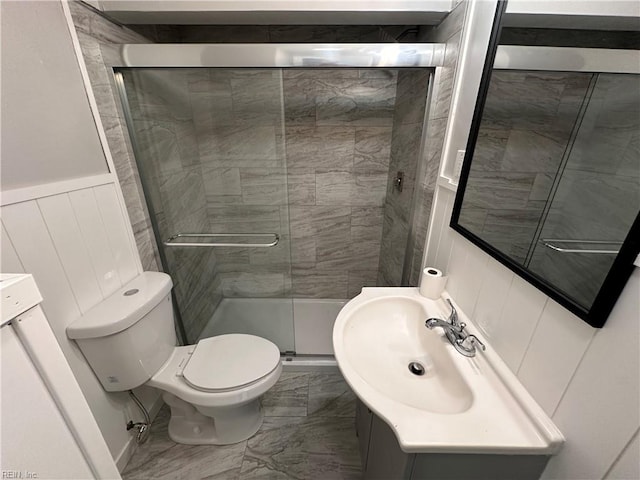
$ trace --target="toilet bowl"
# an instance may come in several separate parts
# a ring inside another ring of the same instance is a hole
[[[228,334],[202,340],[196,345],[175,348],[169,360],[146,384],[163,391],[163,400],[171,407],[171,418],[169,424],[169,437],[176,442],[187,444],[213,444],[222,445],[240,442],[255,434],[261,425],[263,418],[259,398],[277,382],[282,370],[279,351],[274,344],[260,337],[238,334]]]
[[[169,275],[158,272],[144,272],[67,327],[67,336],[75,340],[106,391],[126,391],[144,384],[162,390],[162,399],[172,408],[168,434],[174,442],[188,444],[231,444],[245,440],[257,432],[263,420],[260,397],[276,383],[282,371],[279,349],[275,344],[261,337],[242,334],[227,334],[201,340],[195,345],[177,346],[170,293],[172,285]]]

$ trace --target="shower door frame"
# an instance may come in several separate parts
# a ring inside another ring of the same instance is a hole
[[[347,44],[331,43],[275,44],[124,44],[120,46],[119,61],[109,65],[114,71],[116,88],[121,101],[136,163],[139,169],[139,150],[132,127],[133,121],[123,77],[119,69],[124,68],[260,68],[270,69],[295,68],[308,70],[317,69],[365,68],[414,69],[435,69],[443,66],[446,44],[440,43],[354,43]],[[425,99],[426,105],[416,175],[424,174],[424,156],[430,101],[433,91],[433,71],[429,77],[428,91]],[[161,236],[154,209],[150,202],[146,202],[155,239],[158,246],[158,253],[163,267],[166,271],[169,263],[161,246],[167,242]],[[173,303],[180,337],[183,344],[188,340],[174,291],[172,290]],[[402,280],[403,285],[407,284],[410,273],[408,266],[413,250],[405,246]],[[412,236],[417,191],[414,190],[411,202],[411,221],[407,244]],[[144,175],[139,176],[145,195],[150,190]]]

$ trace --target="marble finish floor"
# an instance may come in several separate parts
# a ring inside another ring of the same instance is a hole
[[[225,446],[193,446],[177,444],[169,439],[167,429],[170,412],[168,406],[164,405],[153,423],[150,437],[146,443],[139,446],[121,476],[126,480],[149,479],[209,479],[232,480],[256,479],[293,480],[361,479],[361,466],[355,429],[355,397],[339,373],[295,372],[284,372],[277,384],[262,399],[265,416],[263,425],[253,437],[241,443]]]

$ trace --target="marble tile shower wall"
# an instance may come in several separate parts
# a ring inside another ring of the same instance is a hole
[[[434,76],[432,92],[427,114],[427,121],[424,145],[416,187],[412,226],[409,237],[406,267],[409,275],[408,285],[418,285],[423,264],[423,256],[433,201],[443,150],[446,130],[452,99],[453,84],[457,68],[463,26],[469,2],[459,2],[448,16],[436,27],[419,36],[419,41],[445,43],[445,55],[443,67],[437,69]]]
[[[69,1],[69,6],[100,115],[125,201],[130,221],[133,228],[136,243],[144,270],[157,271],[161,265],[136,165],[120,101],[118,97],[112,72],[107,65],[113,64],[118,56],[117,45],[125,43],[153,43],[148,38],[128,28],[119,26],[96,14],[79,1]]]
[[[135,134],[138,158],[147,188],[147,201],[154,214],[161,238],[168,238],[178,233],[205,233],[210,231],[204,184],[196,135],[196,126],[188,94],[192,85],[198,82],[198,77],[189,71],[180,69],[168,70],[143,69],[123,72]],[[174,290],[188,342],[195,341],[222,299],[222,286],[216,273],[218,266],[216,250],[209,248],[193,248],[165,247],[164,253],[174,284]]]
[[[429,71],[413,70],[401,70],[398,74],[396,107],[394,111],[390,161],[384,210],[382,241],[377,283],[378,286],[401,286],[403,271],[410,233],[413,195],[417,177],[421,142],[426,104],[426,94],[430,75]],[[395,188],[393,181],[399,171],[404,172],[402,193]]]
[[[284,70],[284,105],[288,184],[291,221],[292,292],[295,297],[349,298],[358,294],[363,286],[375,286],[377,282],[383,225],[383,208],[387,187],[396,92],[397,72],[389,70],[342,70],[311,71]]]
[[[210,284],[219,283],[223,297],[267,297],[293,295],[298,297],[347,298],[357,294],[364,285],[376,285],[383,224],[383,207],[387,186],[396,93],[396,71],[341,70],[187,70],[176,72],[145,70],[127,73],[137,84],[131,90],[145,92],[129,99],[136,116],[137,139],[141,152],[151,152],[156,169],[146,173],[157,177],[158,191],[149,196],[167,234],[209,231],[219,233],[279,233],[282,241],[275,247],[266,249],[216,248],[216,277]],[[424,97],[426,87],[412,93]],[[406,132],[401,142],[411,140]],[[417,102],[404,98],[407,105]]]

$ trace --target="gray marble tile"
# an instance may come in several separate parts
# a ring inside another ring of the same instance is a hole
[[[289,416],[298,417],[307,415],[307,406],[309,390],[309,373],[303,372],[283,372],[279,380],[262,398],[262,404],[265,416]]]
[[[310,168],[341,169],[350,168],[353,164],[355,137],[355,129],[351,128],[319,127],[303,127],[297,126],[286,128],[286,143],[287,165],[291,168]]]
[[[199,136],[200,157],[202,162],[211,162],[217,166],[238,167],[254,167],[269,168],[281,166],[282,161],[278,159],[276,151],[276,133],[273,126],[243,126],[231,127],[214,127],[212,134]]]
[[[276,417],[266,418],[261,430],[248,442],[241,473],[243,478],[325,479],[358,478],[360,471],[360,463],[355,432],[354,422],[346,422],[340,418],[313,416],[298,418]]]
[[[220,274],[220,278],[224,297],[251,297],[255,298],[274,297],[281,297],[286,295],[284,280],[284,274],[280,273],[267,273],[255,272],[255,266],[252,266],[251,272],[226,272]]]
[[[292,292],[294,297],[299,298],[346,298],[348,290],[348,273],[342,269],[322,271],[321,270],[300,268],[294,266],[292,269]]]
[[[352,298],[360,294],[363,287],[373,287],[377,286],[378,269],[373,270],[355,270],[357,271],[350,270],[348,273],[348,294],[347,298]]]
[[[316,189],[315,196],[317,205],[350,205],[352,197],[352,190],[354,183],[354,179],[350,171],[332,171],[328,172],[316,172]]]
[[[317,125],[330,126],[391,126],[393,121],[393,111],[395,99],[395,81],[380,79],[359,79],[355,81],[341,82],[327,80],[324,86],[326,90],[316,96],[316,119]]]
[[[217,233],[254,233],[258,232],[265,233],[281,233],[280,210],[278,206],[235,205],[231,204],[227,205],[207,204],[207,215],[212,229]]]
[[[351,198],[349,203],[354,206],[383,206],[387,188],[387,174],[371,173],[373,174],[354,174],[354,181],[351,192]]]
[[[388,127],[356,127],[355,134],[354,157],[353,162],[354,168],[358,170],[375,171],[388,171],[391,151],[392,130]]]
[[[315,266],[317,261],[316,250],[316,239],[310,236],[311,237],[300,237],[292,241],[291,248],[291,261],[293,266],[308,268]]]
[[[426,105],[428,91],[429,73],[423,70],[414,70],[409,69],[400,71],[398,78],[396,100],[394,112],[394,124],[400,124],[423,123]],[[430,116],[434,117],[432,111]]]
[[[285,176],[285,171],[281,168],[272,169],[260,168],[242,168],[240,171],[240,180],[242,192],[243,203],[257,205],[283,205],[287,204],[287,180]]]
[[[324,78],[330,78],[334,79],[339,78],[349,78],[354,79],[360,77],[361,70],[345,68],[333,69],[312,68],[314,69],[283,69],[283,77],[285,80],[290,79],[301,79],[314,80]]]
[[[246,125],[268,125],[281,126],[283,122],[281,107],[283,102],[282,95],[282,83],[280,78],[268,78],[270,79],[247,77],[249,78],[235,78],[230,80],[232,92],[233,118],[236,123]]]
[[[217,167],[206,164],[201,167],[203,179],[204,190],[207,197],[207,203],[214,203],[209,199],[213,196],[242,196],[242,191],[240,177],[240,169],[228,167]]]
[[[238,479],[241,466],[246,447],[246,441],[234,445],[224,446],[193,446],[177,444],[169,439],[167,429],[170,414],[169,408],[164,406],[154,421],[149,441],[139,446],[131,460],[124,470],[122,475],[125,480],[150,479],[175,479],[188,478],[192,479],[213,478]]]
[[[311,168],[290,168],[287,172],[288,198],[289,205],[315,205],[316,201],[316,183],[315,170]]]
[[[255,248],[249,249],[249,262],[253,265],[263,265],[280,266],[287,269],[291,261],[291,242],[289,234],[284,234],[280,236],[279,243],[275,246],[267,248]]]
[[[308,416],[315,415],[329,417],[355,417],[355,403],[356,397],[344,380],[341,374],[337,373],[311,373],[309,376],[309,387]]]

